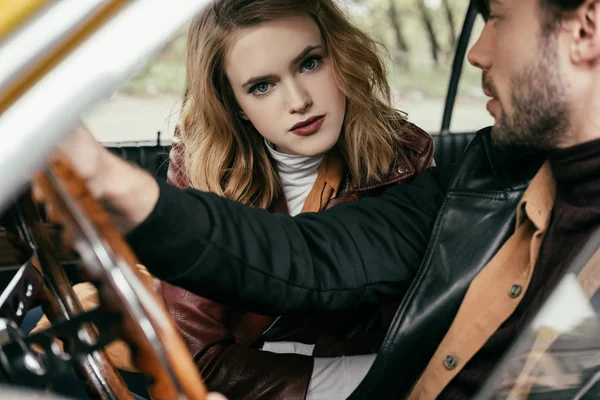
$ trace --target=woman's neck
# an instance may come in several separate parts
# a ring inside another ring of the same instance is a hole
[[[281,153],[275,150],[273,145],[267,141],[265,141],[268,150],[275,162],[275,167],[279,175],[285,197],[290,215],[296,215],[300,213],[307,198],[317,178],[320,167],[324,158],[323,154],[312,156],[293,155]]]

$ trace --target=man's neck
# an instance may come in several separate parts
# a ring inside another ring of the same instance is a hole
[[[586,93],[579,97],[577,101],[572,108],[570,126],[569,132],[565,134],[564,140],[558,147],[565,148],[592,141],[600,138],[600,84],[596,84],[591,86]]]

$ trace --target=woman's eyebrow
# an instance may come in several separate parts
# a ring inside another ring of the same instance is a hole
[[[264,75],[253,77],[252,77],[242,84],[242,87],[245,88],[254,84],[263,81],[267,81],[274,80],[278,77],[277,76],[272,74],[266,74],[268,75]]]
[[[322,48],[322,45],[309,45],[302,50],[292,61],[291,64],[292,66],[297,64],[309,54],[316,49]],[[245,88],[259,82],[269,80],[274,80],[277,78],[276,75],[270,74],[266,74],[268,75],[264,75],[252,77],[242,84],[242,87]]]
[[[296,56],[292,61],[291,65],[294,65],[298,63],[314,50],[318,49],[323,47],[320,45],[309,45]]]

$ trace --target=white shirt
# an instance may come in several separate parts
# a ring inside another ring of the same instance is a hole
[[[307,393],[306,400],[344,400],[355,390],[366,375],[375,359],[376,354],[369,355],[353,356],[330,358],[314,358],[314,366]],[[274,150],[272,144],[265,140],[268,149],[274,161],[280,179],[290,215],[294,216],[300,213],[309,194],[317,178],[324,155],[307,156],[283,154]],[[261,350],[277,353],[292,353],[312,356],[314,346],[295,342],[265,342]]]
[[[369,355],[348,356],[329,358],[313,358],[314,365],[308,387],[306,400],[342,400],[347,399],[358,386],[367,374],[373,363],[377,354],[367,354]],[[300,354],[309,356],[313,353],[314,345],[292,342],[265,342],[261,350],[277,353],[289,353]]]

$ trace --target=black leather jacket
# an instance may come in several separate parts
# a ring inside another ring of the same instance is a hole
[[[180,191],[161,183],[161,194],[155,210],[128,238],[141,261],[158,277],[222,303],[237,303],[261,313],[281,314],[302,311],[348,309],[400,297],[402,303],[371,371],[351,398],[356,399],[401,397],[408,394],[450,326],[470,282],[512,233],[517,205],[526,187],[543,162],[544,155],[521,149],[498,149],[491,144],[489,128],[479,132],[468,147],[461,162],[454,171],[428,170],[410,184],[389,188],[381,197],[338,206],[317,215],[303,214],[294,218],[249,208],[213,195],[192,190]]]
[[[400,306],[379,354],[372,368],[350,399],[385,398],[401,398],[407,396],[427,365],[452,323],[470,283],[512,234],[515,226],[517,205],[529,183],[546,159],[544,154],[523,149],[499,149],[492,145],[488,130],[484,130],[477,135],[467,148],[460,164],[454,172],[448,185],[444,201],[439,212],[425,256],[417,274]]]

